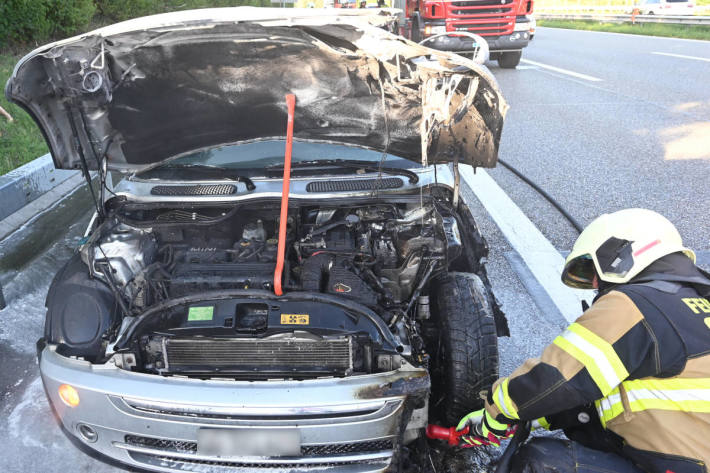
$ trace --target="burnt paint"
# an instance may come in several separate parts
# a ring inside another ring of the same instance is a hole
[[[104,38],[93,34],[33,56],[23,62],[5,90],[9,99],[30,109],[46,136],[57,168],[75,168],[79,160],[68,116],[84,126],[78,139],[87,153],[90,169],[97,169],[98,158],[106,154],[110,169],[137,169],[178,154],[227,143],[271,137],[283,137],[286,120],[285,93],[296,93],[295,138],[354,144],[382,150],[418,162],[422,160],[421,131],[423,85],[432,77],[439,79],[456,75],[464,77],[451,96],[448,119],[432,124],[427,151],[427,163],[448,162],[458,157],[461,162],[486,167],[495,166],[505,106],[493,79],[460,64],[452,57],[437,52],[438,70],[416,61],[432,51],[379,30],[373,38],[354,25],[268,26],[248,22],[211,25],[196,29],[151,29],[118,34]],[[90,72],[100,87],[94,91],[87,90],[84,79]],[[104,50],[105,68],[95,70],[89,66]],[[384,90],[387,127],[381,96]]]
[[[429,374],[424,371],[415,371],[405,378],[398,378],[392,381],[382,383],[378,385],[373,385],[361,388],[355,393],[355,397],[359,399],[376,399],[399,396],[410,396],[420,394],[428,394],[431,384]]]

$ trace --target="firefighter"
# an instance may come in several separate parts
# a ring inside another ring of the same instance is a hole
[[[599,290],[592,305],[544,350],[539,358],[528,360],[509,376],[499,379],[486,394],[485,408],[465,416],[456,429],[470,428],[471,435],[462,436],[462,445],[500,445],[500,439],[511,435],[515,424],[524,420],[551,430],[562,429],[569,440],[546,437],[531,439],[516,456],[511,469],[516,472],[631,472],[674,473],[709,472],[710,455],[710,275],[695,266],[695,253],[684,246],[676,228],[663,216],[646,209],[627,209],[598,217],[580,235],[565,262],[561,280],[570,287]]]

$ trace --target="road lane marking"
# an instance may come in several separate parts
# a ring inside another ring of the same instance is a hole
[[[524,66],[518,65],[516,69],[521,70],[538,70],[539,68],[535,66]]]
[[[581,299],[593,299],[593,291],[573,290],[561,283],[561,274],[564,264],[564,258],[488,173],[479,168],[474,175],[471,166],[461,165],[461,177],[483,205],[512,247],[521,257],[537,281],[543,288],[559,311],[568,322],[572,322],[582,314]]]
[[[666,56],[675,57],[694,60],[709,62],[710,62],[710,58],[705,58],[693,56],[684,55],[671,53],[659,52],[651,52],[651,54]]]
[[[602,79],[591,76],[585,74],[579,73],[565,69],[554,66],[549,65],[526,59],[521,59],[521,63],[522,62],[563,74],[589,81],[596,82],[602,81]]]

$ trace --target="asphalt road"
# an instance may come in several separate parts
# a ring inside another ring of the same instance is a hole
[[[504,70],[490,64],[511,107],[503,130],[500,157],[519,169],[545,189],[584,225],[602,213],[630,207],[646,207],[660,212],[676,224],[689,246],[700,251],[710,251],[710,188],[707,184],[710,164],[710,42],[544,28],[539,28],[535,38],[523,55],[523,62],[518,70]],[[563,220],[555,209],[508,171],[499,167],[490,173],[558,249],[569,250],[576,236],[574,229]],[[544,68],[542,64],[601,80],[594,81]],[[659,52],[697,57],[692,59],[653,54]]]
[[[710,43],[539,28],[536,38],[524,54],[524,62],[518,70],[502,70],[490,64],[511,107],[505,125],[500,156],[539,183],[584,224],[602,213],[634,205],[651,208],[665,214],[679,227],[688,244],[707,258],[710,248],[710,193],[706,183],[710,162],[710,62],[652,53],[661,52],[710,59]],[[6,446],[0,458],[0,472],[109,472],[116,470],[80,454],[61,434],[46,403],[34,359],[34,341],[41,336],[44,313],[43,301],[51,278],[77,245],[89,215],[88,196],[78,193],[0,245],[0,276],[10,307],[0,312],[0,411],[4,421],[0,426],[0,444]],[[495,292],[508,316],[512,337],[500,340],[501,374],[507,374],[526,358],[535,355],[563,328],[565,321],[530,294],[535,292],[535,282],[476,197],[466,187],[462,191],[491,247],[488,270]],[[506,169],[490,170],[491,175],[561,253],[570,249],[577,234],[556,210]],[[456,469],[439,467],[436,471],[485,471],[486,456],[470,450],[461,454]]]

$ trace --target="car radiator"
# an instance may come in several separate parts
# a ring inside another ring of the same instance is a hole
[[[214,373],[234,375],[248,374],[252,377],[272,377],[276,375],[349,375],[353,370],[352,341],[350,337],[317,340],[288,338],[276,339],[234,338],[230,339],[208,338],[172,338],[166,337],[163,341],[163,353],[165,361],[165,372],[174,373]]]

